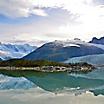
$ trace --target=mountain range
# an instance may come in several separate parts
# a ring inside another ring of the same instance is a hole
[[[21,58],[26,55],[33,51],[37,48],[36,46],[32,46],[28,44],[19,45],[13,44],[6,44],[0,43],[0,59],[2,60],[6,60],[14,58]]]
[[[58,40],[51,42],[47,43],[38,48],[34,51],[24,57],[23,58],[23,59],[30,60],[40,60],[40,59],[44,60],[48,60],[60,62],[63,62],[69,59],[77,57],[85,56],[89,55],[104,54],[104,46],[103,44],[98,44],[96,41],[96,44],[93,40],[95,39],[93,37],[92,41],[88,42],[80,41],[82,40],[75,38],[77,39],[72,40],[60,41],[56,41]],[[99,41],[103,41],[99,39],[98,38],[99,43],[101,42]]]
[[[54,40],[56,41],[46,43],[39,47],[29,45],[29,44],[18,45],[16,44],[6,44],[0,43],[0,60],[6,60],[14,58],[19,58],[29,60],[46,60],[59,62],[63,62],[67,63],[72,62],[88,62],[92,64],[103,64],[104,62],[103,58],[104,56],[104,37],[102,37],[98,39],[95,37],[89,42],[81,41],[81,40],[77,38],[73,40],[68,40],[64,41]]]

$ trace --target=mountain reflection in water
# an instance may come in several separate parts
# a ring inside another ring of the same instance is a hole
[[[96,72],[92,72],[85,74],[69,74],[65,72],[55,73],[45,73],[41,72],[27,71],[0,71],[0,74],[3,74],[5,76],[9,76],[15,78],[22,78],[22,77],[26,79],[34,84],[34,86],[30,85],[30,88],[35,86],[35,87],[37,86],[47,91],[54,92],[58,92],[58,91],[60,92],[64,90],[70,91],[73,90],[78,90],[80,91],[85,90],[89,90],[95,92],[95,94],[99,94],[99,92],[102,94],[104,94],[104,79],[98,78],[93,75],[95,75],[99,74],[99,73],[95,71]],[[100,72],[102,73],[103,72],[104,74],[104,71]]]

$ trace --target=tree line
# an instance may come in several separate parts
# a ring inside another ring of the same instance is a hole
[[[0,61],[0,67],[8,67],[6,66],[15,67],[35,67],[48,66],[62,66],[66,67],[70,66],[67,64],[56,62],[45,60],[37,60],[31,61],[33,60],[26,60],[16,59],[13,59],[5,61]]]

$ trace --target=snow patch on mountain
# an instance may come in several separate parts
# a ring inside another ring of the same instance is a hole
[[[69,46],[67,47],[72,46],[80,47],[80,45],[90,46],[94,45],[89,43],[88,43],[84,41],[82,41],[79,39],[75,39],[73,40],[69,40],[63,41],[55,40],[53,43],[56,45],[63,45],[63,47]]]
[[[62,47],[81,47],[79,45],[75,44],[66,44]]]

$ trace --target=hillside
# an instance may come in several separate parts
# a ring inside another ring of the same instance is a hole
[[[84,56],[89,55],[100,54],[104,54],[104,45],[98,45],[90,43],[87,43],[80,40],[68,40],[66,41],[56,41],[47,43],[42,46],[38,48],[34,51],[24,57],[23,59],[30,60],[41,60],[39,59],[45,60],[43,59],[48,60],[60,62],[64,61],[70,58]]]

